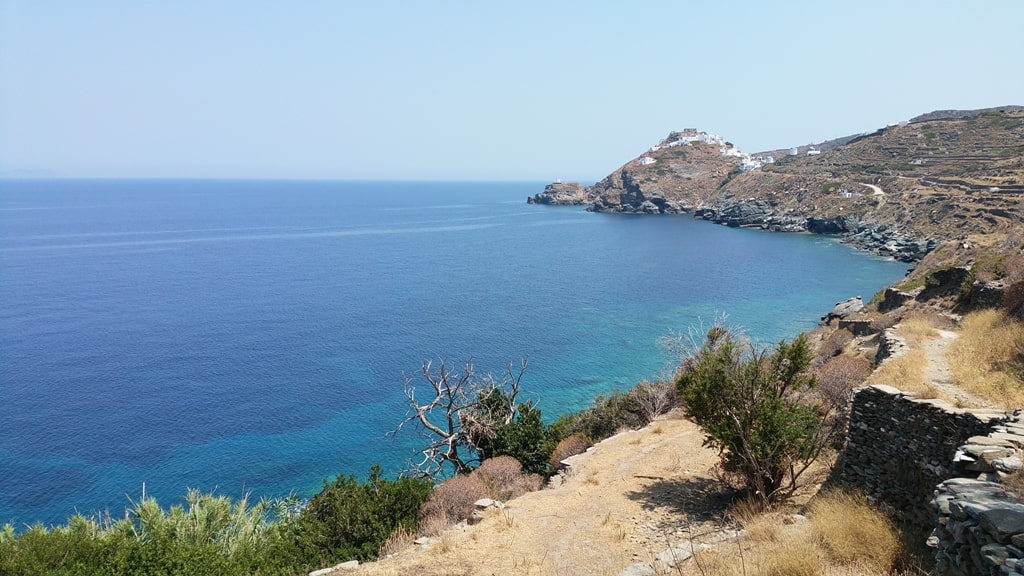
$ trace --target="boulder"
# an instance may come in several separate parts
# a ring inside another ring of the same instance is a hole
[[[904,292],[890,287],[885,289],[882,299],[878,306],[879,312],[884,313],[894,310],[913,300],[917,293]]]
[[[827,324],[835,319],[843,319],[850,315],[863,310],[864,306],[861,296],[856,296],[847,300],[837,303],[829,313],[821,319],[823,323]]]

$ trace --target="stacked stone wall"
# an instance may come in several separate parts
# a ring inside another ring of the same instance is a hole
[[[994,575],[1024,576],[1024,504],[1021,500],[1021,487],[1007,486],[1007,479],[1019,476],[1022,465],[1019,451],[1024,448],[1024,426],[1019,415],[985,410],[962,410],[942,401],[918,399],[888,386],[872,386],[859,390],[854,396],[846,447],[839,470],[838,481],[861,489],[895,517],[915,541],[927,544],[934,549],[936,576]]]
[[[846,447],[840,464],[839,479],[841,483],[859,488],[886,510],[913,535],[919,535],[922,543],[935,526],[935,516],[930,504],[937,485],[957,474],[953,459],[961,445],[971,436],[987,435],[1002,414],[960,409],[942,401],[917,399],[892,387],[875,385],[861,389],[854,395]]]
[[[1024,506],[1021,502],[1021,488],[1018,471],[1023,467],[1018,451],[1024,446],[1024,427],[1016,413],[1004,418],[990,435],[970,437],[954,456],[956,471],[964,477],[949,479],[938,486],[932,504],[937,516],[936,528],[928,543],[936,549],[935,574],[942,576],[957,576],[970,574],[1024,576]]]

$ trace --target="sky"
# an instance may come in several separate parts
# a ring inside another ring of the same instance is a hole
[[[744,151],[754,152],[812,143],[871,130],[937,109],[971,109],[1024,103],[1024,2],[1017,0],[887,0],[787,1],[520,1],[512,2],[292,0],[0,0],[0,176],[497,180],[599,180],[673,131],[691,127],[722,135]]]

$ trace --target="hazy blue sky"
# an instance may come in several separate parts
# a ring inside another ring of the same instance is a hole
[[[755,151],[808,143],[869,130],[936,109],[1024,104],[1024,1],[730,1],[531,2],[224,0],[0,0],[0,174],[36,169],[66,176],[115,176],[597,180],[675,129],[694,127],[721,134],[744,150]]]

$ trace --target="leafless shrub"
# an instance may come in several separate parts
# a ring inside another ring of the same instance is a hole
[[[430,361],[424,362],[421,368],[422,378],[427,383],[425,396],[417,397],[417,388],[412,378],[406,380],[404,391],[411,412],[390,434],[397,435],[407,424],[419,429],[427,444],[422,451],[422,459],[416,466],[419,472],[431,478],[441,475],[449,465],[456,473],[463,474],[472,471],[472,464],[480,459],[481,445],[494,438],[499,427],[511,423],[518,411],[517,399],[520,389],[520,381],[527,367],[525,358],[517,371],[510,363],[501,379],[490,374],[482,375],[477,374],[471,357],[461,371],[442,360],[436,371]],[[489,406],[486,402],[496,396],[501,399],[502,406]]]
[[[474,503],[478,500],[487,496],[487,488],[478,476],[471,474],[469,475],[457,475],[446,480],[435,488],[430,498],[423,506],[421,510],[421,525],[434,525],[446,526],[467,519],[474,510]]]
[[[1021,320],[1024,320],[1024,280],[1011,285],[1005,289],[1003,305],[1008,316],[1014,316]]]
[[[815,372],[818,384],[818,390],[826,401],[835,406],[843,406],[847,404],[853,389],[863,384],[868,377],[872,373],[873,367],[870,361],[864,358],[845,355],[841,355],[831,359]]]
[[[853,335],[849,330],[843,329],[837,329],[828,336],[819,346],[817,353],[816,364],[825,364],[830,359],[842,353],[848,344],[853,341]]]
[[[489,497],[503,501],[509,500],[530,491],[540,488],[541,483],[532,481],[531,477],[536,475],[524,475],[519,461],[510,456],[499,456],[484,461],[478,469],[473,472],[474,476],[478,477],[485,488]]]
[[[560,462],[572,456],[583,453],[590,447],[590,444],[584,436],[577,434],[573,434],[559,442],[553,451],[550,460],[550,464],[553,469],[559,469],[564,466]]]
[[[644,418],[649,422],[661,415],[669,412],[679,406],[678,393],[674,383],[667,381],[650,382],[645,380],[639,383],[631,392],[635,396]]]

